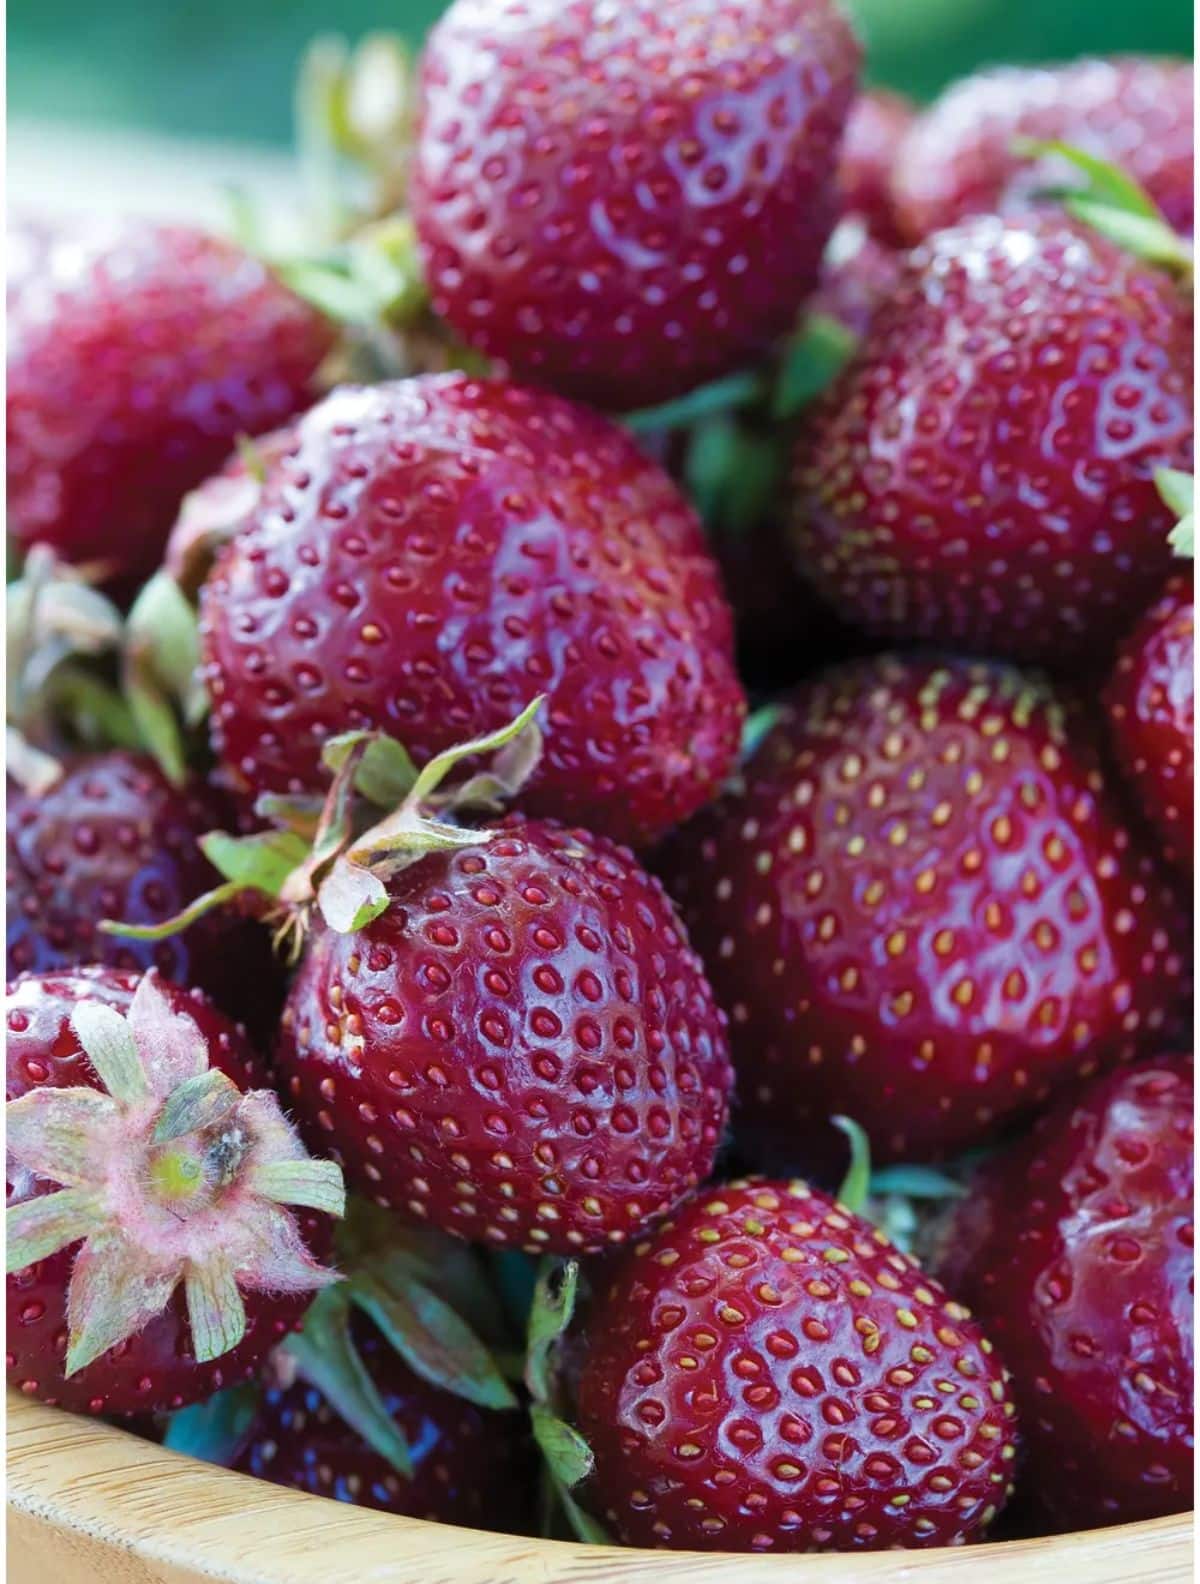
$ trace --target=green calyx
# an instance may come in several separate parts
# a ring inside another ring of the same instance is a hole
[[[530,1398],[530,1424],[543,1461],[546,1490],[546,1528],[552,1528],[555,1509],[562,1514],[577,1539],[594,1544],[612,1544],[603,1527],[578,1504],[572,1491],[591,1474],[595,1461],[585,1438],[562,1415],[557,1349],[575,1314],[580,1274],[577,1260],[546,1260],[539,1273],[528,1318],[525,1382]]]
[[[346,1273],[344,1282],[320,1294],[307,1314],[302,1331],[283,1344],[283,1352],[294,1368],[326,1396],[337,1414],[404,1477],[412,1477],[410,1450],[355,1346],[351,1322],[355,1309],[368,1317],[412,1371],[430,1383],[486,1410],[515,1410],[518,1401],[487,1344],[463,1315],[468,1308],[485,1311],[491,1307],[475,1253],[419,1231],[398,1228],[393,1218],[365,1203],[355,1203],[337,1241],[339,1262]]]
[[[830,1120],[848,1140],[850,1160],[837,1194],[839,1202],[856,1215],[863,1216],[880,1228],[896,1246],[910,1253],[920,1241],[930,1217],[930,1206],[941,1206],[964,1195],[963,1184],[946,1173],[928,1166],[903,1164],[872,1170],[869,1136],[859,1124],[846,1116],[834,1116]]]
[[[363,929],[389,906],[388,879],[430,854],[484,845],[494,833],[457,822],[462,814],[494,814],[529,781],[541,757],[541,736],[535,718],[543,701],[539,695],[506,727],[440,753],[419,771],[400,744],[378,732],[352,732],[327,742],[322,759],[333,777],[325,799],[267,797],[259,801],[259,813],[276,821],[279,829],[239,838],[215,831],[202,839],[201,847],[224,881],[170,920],[156,926],[136,926],[105,920],[100,927],[106,932],[147,941],[169,937],[211,910],[247,894],[259,897],[278,924],[277,939],[292,958],[298,953],[314,907],[330,928],[345,934]],[[444,784],[467,759],[491,754],[490,767],[448,787]],[[381,806],[391,809],[381,820],[371,812]]]
[[[1117,166],[1066,142],[1019,139],[1014,150],[1023,157],[1065,164],[1082,180],[1046,187],[1038,196],[1058,201],[1068,213],[1148,263],[1163,267],[1190,283],[1194,272],[1194,253],[1191,243],[1173,229],[1161,210],[1135,180]]]
[[[1181,471],[1163,468],[1156,471],[1154,477],[1157,490],[1164,503],[1176,516],[1176,524],[1169,534],[1169,544],[1180,558],[1194,560],[1194,476]]]
[[[59,1185],[58,1191],[24,1199],[6,1211],[6,1266],[9,1274],[78,1244],[67,1289],[68,1377],[144,1328],[183,1287],[194,1355],[202,1363],[219,1357],[240,1343],[248,1327],[243,1291],[315,1292],[337,1278],[309,1255],[290,1207],[311,1207],[338,1218],[345,1204],[338,1165],[308,1157],[271,1091],[242,1092],[223,1072],[210,1067],[207,1042],[192,1018],[174,1009],[152,970],[141,979],[127,1015],[100,1001],[83,1001],[72,1014],[72,1031],[102,1087],[36,1088],[6,1106],[7,1145],[12,1167]]]

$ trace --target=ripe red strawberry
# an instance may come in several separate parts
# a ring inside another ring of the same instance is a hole
[[[218,551],[244,526],[258,503],[266,473],[297,444],[294,426],[289,425],[244,443],[228,457],[224,466],[186,495],[168,536],[163,557],[163,568],[189,596],[194,596],[210,572]]]
[[[901,145],[892,174],[893,207],[902,232],[912,243],[973,213],[1020,208],[1035,192],[1078,178],[1070,168],[1056,161],[1030,162],[1019,149],[1020,139],[1066,142],[1125,169],[1150,194],[1176,228],[1190,234],[1193,222],[1193,68],[1190,62],[1130,57],[1111,59],[1086,59],[1055,67],[1004,67],[975,74],[955,83],[917,121]]]
[[[288,1387],[269,1387],[235,1467],[248,1474],[309,1493],[405,1516],[494,1530],[520,1530],[522,1517],[530,1507],[529,1468],[518,1415],[487,1411],[418,1377],[367,1320],[357,1316],[352,1324],[354,1346],[390,1415],[405,1436],[413,1466],[412,1477],[407,1479],[344,1422],[319,1388],[300,1377]]]
[[[945,1256],[946,1278],[971,1301],[1010,1369],[1029,1459],[1024,1487],[1047,1523],[1064,1530],[1156,1517],[1189,1508],[1193,1485],[1193,1085],[1191,1057],[1169,1056],[1101,1079],[1041,1120],[1031,1136],[987,1162],[952,1226]]]
[[[610,423],[546,393],[451,374],[336,392],[300,422],[297,447],[272,467],[250,524],[226,550],[202,595],[201,622],[216,744],[231,775],[250,793],[319,787],[321,743],[345,729],[378,727],[399,737],[419,762],[462,739],[497,728],[537,695],[546,694],[547,754],[523,806],[623,838],[646,843],[704,803],[720,784],[736,752],[744,704],[732,663],[731,619],[695,513],[667,476]]]
[[[791,323],[813,284],[838,205],[832,173],[858,73],[859,45],[833,0],[680,0],[669,8],[641,0],[614,9],[590,0],[571,6],[503,0],[456,0],[427,40],[411,202],[434,307],[467,342],[518,372],[597,405],[625,409],[655,403],[761,354]]]
[[[1159,1046],[1186,995],[1187,925],[1170,883],[1139,848],[1105,782],[1092,733],[1073,699],[1010,667],[982,662],[884,656],[839,667],[797,690],[744,772],[744,787],[697,818],[664,849],[660,865],[731,1022],[742,1132],[762,1158],[804,1163],[821,1146],[827,1117],[844,1113],[864,1126],[881,1161],[955,1151],[988,1136],[1009,1118],[1042,1103],[1055,1087]]]
[[[152,944],[116,938],[97,929],[104,918],[149,925],[168,919],[217,882],[217,875],[199,848],[199,837],[227,822],[227,805],[197,778],[173,788],[149,757],[115,750],[75,760],[52,788],[35,796],[10,786],[7,808],[7,976],[47,972],[74,964],[101,963],[131,971],[153,966],[176,984],[203,989],[227,1014],[245,1021],[265,1038],[273,1027],[282,997],[282,979],[263,929],[226,911],[206,915],[182,933]]]
[[[239,433],[254,434],[277,425],[314,399],[314,373],[333,342],[329,324],[236,245],[183,227],[126,222],[58,233],[10,296],[7,407],[9,529],[22,547],[48,542],[65,560],[102,562],[124,588],[134,585],[156,567],[171,523],[182,496],[223,462]]]
[[[847,120],[838,173],[838,184],[843,213],[860,217],[876,240],[888,247],[903,247],[905,240],[897,228],[891,190],[892,170],[904,138],[916,118],[915,105],[899,94],[876,88],[858,97]]]
[[[1105,696],[1112,742],[1143,810],[1165,840],[1168,858],[1189,872],[1194,858],[1194,594],[1191,570],[1173,575],[1160,597],[1122,645]]]
[[[599,837],[541,822],[512,820],[472,845],[422,858],[387,880],[387,909],[355,935],[323,930],[311,939],[289,995],[276,1052],[277,1072],[289,1105],[315,1144],[338,1155],[355,1187],[376,1202],[470,1240],[537,1251],[595,1252],[635,1236],[709,1174],[725,1123],[731,1080],[723,1019],[669,900],[629,853]]]
[[[8,1283],[8,1382],[43,1401],[88,1413],[141,1414],[162,1411],[209,1396],[224,1384],[256,1374],[269,1350],[298,1323],[315,1290],[333,1278],[309,1251],[326,1252],[329,1212],[341,1214],[342,1188],[336,1165],[307,1158],[264,1081],[265,1069],[240,1032],[201,996],[157,978],[93,967],[19,979],[9,992],[7,1005]],[[295,1216],[286,1205],[310,1207]]]
[[[1169,570],[1171,513],[1156,494],[1152,474],[1158,466],[1191,468],[1192,321],[1188,303],[1168,277],[1055,214],[1023,221],[981,217],[934,236],[908,257],[895,290],[875,317],[855,359],[825,398],[797,452],[796,548],[806,571],[847,618],[880,635],[923,638],[1058,664],[1100,659],[1128,624],[1128,612],[1151,599]]]
[[[617,1266],[584,1322],[585,1354],[577,1389],[577,1422],[596,1459],[586,1496],[590,1506],[629,1544],[727,1551],[862,1550],[961,1543],[985,1530],[1010,1492],[1015,1436],[1003,1370],[970,1315],[870,1224],[804,1183],[753,1179],[703,1190]]]

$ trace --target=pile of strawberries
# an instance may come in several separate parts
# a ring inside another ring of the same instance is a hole
[[[22,223],[9,294],[8,505],[21,571],[9,588],[8,1381],[20,1391],[296,1488],[423,1518],[653,1547],[772,1552],[934,1546],[1157,1517],[1189,1506],[1192,1477],[1190,915],[1193,783],[1191,66],[1139,58],[979,74],[924,111],[860,85],[860,46],[833,0],[455,0],[427,42],[415,91],[388,39],[309,62],[309,143],[342,178],[320,247],[301,256],[163,225]]]

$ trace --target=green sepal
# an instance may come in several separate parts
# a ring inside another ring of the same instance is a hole
[[[255,1420],[263,1390],[261,1383],[253,1382],[226,1388],[204,1402],[178,1410],[170,1415],[162,1444],[166,1449],[209,1463],[228,1467],[235,1460]]]
[[[210,863],[229,881],[244,889],[256,890],[271,898],[279,897],[290,875],[308,857],[309,847],[303,839],[289,831],[269,831],[236,838],[222,832],[211,832],[201,838],[200,846]]]
[[[1177,521],[1169,536],[1169,543],[1179,558],[1194,559],[1194,476],[1180,470],[1161,468],[1155,471],[1154,478],[1158,494],[1166,506],[1175,514]]]
[[[170,781],[179,785],[188,773],[182,727],[193,728],[201,724],[207,711],[207,698],[200,680],[200,656],[196,613],[176,581],[168,573],[159,571],[144,585],[127,617],[123,649],[123,689],[134,720],[146,746]]]
[[[535,1401],[530,1408],[531,1425],[535,1439],[551,1473],[568,1491],[585,1479],[593,1470],[594,1458],[583,1436],[541,1403]]]
[[[52,1194],[37,1196],[7,1208],[5,1214],[5,1238],[6,1274],[12,1274],[40,1261],[85,1238],[104,1223],[104,1208],[97,1195],[83,1188],[68,1188]]]
[[[570,1490],[555,1482],[558,1500],[576,1538],[583,1543],[597,1545],[610,1546],[615,1543],[603,1526],[578,1504]]]
[[[392,808],[409,796],[417,782],[419,771],[403,744],[395,739],[377,733],[347,732],[327,740],[322,751],[322,763],[334,774],[341,770],[354,749],[361,743],[365,743],[354,778],[354,788],[371,802],[382,807]]]
[[[839,1115],[831,1118],[833,1125],[839,1129],[848,1140],[850,1152],[850,1162],[837,1194],[838,1200],[855,1214],[862,1214],[866,1206],[871,1184],[871,1169],[869,1140],[865,1131],[857,1122],[845,1116]]]
[[[813,313],[806,316],[800,327],[787,343],[771,397],[770,416],[781,421],[792,418],[829,387],[848,362],[857,347],[857,338],[847,326],[829,314]]]
[[[554,1352],[556,1345],[568,1328],[574,1315],[578,1292],[579,1264],[574,1260],[561,1261],[548,1259],[539,1273],[535,1287],[528,1322],[525,1382],[533,1401],[545,1404],[550,1402],[553,1396]]]
[[[218,1068],[210,1068],[185,1080],[172,1091],[165,1102],[156,1122],[152,1135],[154,1142],[164,1143],[181,1136],[214,1126],[230,1113],[240,1101],[240,1092],[232,1080]]]
[[[1064,160],[1078,170],[1085,181],[1080,185],[1045,187],[1038,196],[1059,202],[1068,213],[1142,259],[1189,277],[1194,269],[1194,255],[1190,243],[1177,233],[1145,190],[1121,168],[1065,141],[1052,140],[1040,141],[1021,138],[1014,145],[1016,153],[1032,159],[1053,157]]]
[[[227,882],[195,898],[188,906],[172,917],[156,925],[137,925],[123,921],[106,919],[100,920],[97,927],[101,933],[126,938],[147,941],[167,939],[184,930],[211,911],[232,901],[241,895],[245,888],[238,882]]]
[[[652,408],[639,409],[625,415],[620,422],[635,435],[689,427],[700,420],[759,404],[768,392],[769,383],[760,371],[738,371],[696,388],[680,397]]]
[[[368,1268],[352,1273],[347,1288],[351,1300],[367,1314],[412,1370],[430,1383],[485,1408],[500,1410],[516,1408],[517,1401],[488,1349],[453,1308],[431,1288],[411,1277],[401,1281],[388,1280],[386,1269]]]
[[[871,1196],[897,1195],[913,1199],[936,1201],[964,1197],[966,1190],[962,1183],[933,1167],[914,1164],[899,1164],[874,1170],[871,1175],[870,1188]]]
[[[247,1321],[244,1301],[231,1268],[221,1261],[213,1260],[205,1264],[188,1266],[184,1273],[184,1287],[192,1349],[197,1362],[209,1362],[224,1355],[239,1345],[246,1333]]]
[[[746,534],[766,518],[775,505],[786,476],[786,439],[779,431],[757,432],[730,415],[721,415],[698,423],[690,437],[684,462],[684,479],[687,489],[709,531],[716,537],[729,533]]]
[[[281,1205],[299,1206],[320,1211],[339,1219],[345,1215],[346,1193],[340,1168],[331,1160],[309,1158],[272,1161],[251,1167],[248,1181],[256,1193]]]
[[[749,714],[744,722],[740,747],[739,759],[742,764],[747,763],[757,751],[763,741],[783,716],[784,710],[780,704],[766,704]]]
[[[391,1415],[352,1342],[349,1327],[350,1301],[343,1285],[320,1292],[306,1313],[303,1329],[282,1344],[304,1377],[321,1391],[339,1417],[405,1478],[412,1478],[412,1461],[407,1441]]]
[[[113,1007],[98,1001],[80,1001],[74,1009],[70,1021],[73,1030],[105,1090],[121,1105],[134,1104],[148,1098],[151,1092],[144,1064],[130,1021]]]

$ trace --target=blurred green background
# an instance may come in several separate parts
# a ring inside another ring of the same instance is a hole
[[[355,37],[370,29],[395,29],[416,42],[442,6],[438,0],[149,0],[10,0],[8,11],[8,98],[10,115],[277,143],[290,137],[290,79],[303,46],[314,33],[333,30]],[[868,44],[870,78],[926,98],[947,81],[984,62],[1061,59],[1084,53],[1126,50],[1192,53],[1192,8],[1187,0],[849,0]]]

